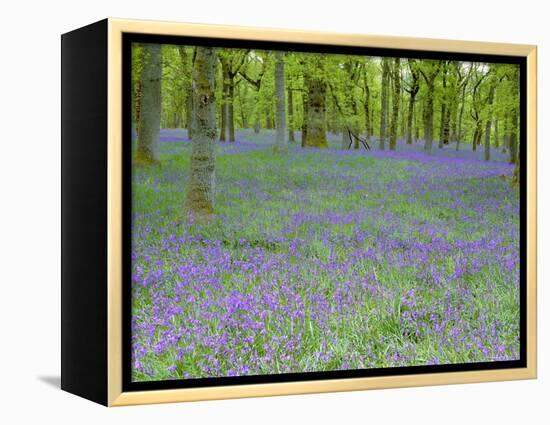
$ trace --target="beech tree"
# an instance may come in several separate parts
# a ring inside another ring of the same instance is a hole
[[[159,159],[159,142],[161,111],[161,78],[162,74],[161,57],[161,44],[142,44],[142,66],[140,84],[138,133],[138,140],[136,154],[136,163],[145,165],[158,163]]]
[[[407,119],[407,131],[406,144],[413,144],[413,117],[415,109],[416,99],[418,93],[420,88],[419,74],[417,61],[412,59],[408,59],[407,63],[410,77],[408,81],[405,82],[405,90],[409,93],[409,97]]]
[[[307,95],[304,114],[305,130],[302,135],[302,147],[311,147],[324,148],[328,147],[326,135],[326,106],[327,84],[324,70],[326,58],[319,54],[311,54],[307,61],[308,69],[304,71],[304,77]]]
[[[424,149],[427,151],[431,151],[433,142],[433,112],[435,79],[439,73],[441,64],[440,61],[426,60],[422,64],[418,69],[426,84],[426,89],[423,115],[424,121]]]
[[[191,200],[200,198],[203,206],[192,207],[198,211],[208,212],[206,199],[212,200],[214,172],[207,178],[215,162],[208,149],[214,148],[205,142],[213,130],[222,141],[235,139],[237,129],[272,130],[274,152],[285,152],[301,131],[301,146],[309,148],[337,147],[344,149],[364,147],[370,149],[370,140],[377,137],[379,149],[400,149],[396,141],[402,136],[409,146],[423,138],[423,146],[427,153],[432,150],[434,139],[438,138],[440,149],[455,141],[457,151],[466,139],[479,156],[489,162],[495,155],[495,150],[500,149],[508,154],[508,161],[519,168],[519,66],[510,64],[386,57],[370,57],[351,55],[232,49],[207,50],[193,46],[159,45],[142,44],[132,50],[132,122],[135,139],[135,162],[143,164],[159,163],[159,129],[179,129],[185,126],[193,142],[193,184],[185,202],[195,205]],[[214,68],[214,119],[206,120],[208,108],[197,106],[198,86],[202,87],[204,99],[205,82],[197,76],[197,70],[206,66],[212,55],[207,52],[214,52],[217,62]],[[177,131],[173,142],[186,140]],[[341,141],[334,138],[336,133],[341,133]],[[204,185],[211,179],[212,186]]]
[[[218,56],[221,64],[222,82],[221,126],[220,131],[220,141],[224,141],[228,140],[231,142],[235,142],[235,124],[234,107],[235,85],[235,78],[244,63],[249,51],[222,49]]]
[[[215,88],[217,57],[216,49],[209,47],[198,47],[193,67],[193,89],[194,121],[193,125],[194,131],[194,136],[192,140],[192,149],[189,180],[186,203],[187,209],[198,216],[210,216],[214,211],[215,165],[216,115],[216,103]]]

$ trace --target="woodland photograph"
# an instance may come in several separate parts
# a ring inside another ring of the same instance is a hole
[[[520,68],[518,64],[435,59],[181,45],[132,43],[131,52],[131,211],[131,322],[132,382],[506,361],[520,359]]]

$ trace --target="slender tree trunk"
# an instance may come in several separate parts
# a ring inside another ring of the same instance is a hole
[[[416,95],[416,93],[412,92],[411,91],[409,98],[408,106],[407,121],[407,132],[406,143],[408,144],[412,144],[413,140],[413,117],[415,105]]]
[[[432,148],[433,140],[433,105],[434,85],[433,80],[428,85],[425,104],[424,109],[424,150],[431,152]]]
[[[186,209],[198,216],[210,216],[214,211],[215,167],[216,110],[215,91],[215,85],[217,58],[216,49],[208,47],[198,47],[193,69],[194,104],[195,108],[194,121],[195,134],[193,138],[189,181],[186,202]]]
[[[234,78],[230,78],[229,82],[228,91],[227,117],[228,128],[229,132],[229,142],[235,142],[235,127],[234,104]]]
[[[220,134],[219,138],[220,142],[224,142],[227,141],[227,103],[226,105],[222,99],[222,101],[220,109]],[[222,96],[224,96],[223,92],[222,91]]]
[[[517,141],[518,131],[517,132],[518,124],[518,110],[515,106],[511,115],[511,122],[509,138],[509,163],[513,164],[517,164],[518,160],[518,145]]]
[[[241,120],[242,128],[248,128],[248,124],[247,117],[245,109],[245,103],[242,99],[246,97],[246,88],[239,90],[239,96],[238,96],[240,108],[239,107],[241,114]]]
[[[509,117],[509,113],[507,109],[504,114],[503,123],[504,128],[503,131],[503,136],[502,151],[504,154],[507,150],[509,146],[509,141],[510,129],[509,124],[510,126]]]
[[[385,147],[385,142],[387,135],[387,120],[389,101],[388,97],[389,73],[389,59],[383,57],[382,62],[382,66],[381,99],[380,122],[380,130],[379,149],[384,151]]]
[[[260,131],[261,126],[260,117],[260,112],[259,110],[255,112],[254,131],[254,133],[258,134]]]
[[[397,137],[405,138],[407,133],[407,115],[405,112],[405,91],[403,86],[401,83],[403,80],[403,75],[401,71],[399,73],[399,80],[401,87],[399,99],[399,114],[401,117],[401,130],[398,134]]]
[[[351,103],[352,103],[353,116],[358,118],[359,113],[356,101],[352,99]],[[359,130],[358,125],[356,120],[353,120],[350,130],[355,134],[359,134]],[[358,149],[360,148],[359,141],[357,138],[353,138],[353,148],[357,150]]]
[[[301,148],[306,147],[305,142],[307,138],[307,128],[308,104],[307,95],[303,95],[302,98],[302,115],[303,119],[302,120],[301,141]]]
[[[452,141],[456,142],[458,133],[457,131],[458,117],[458,106],[454,101],[453,104],[452,111],[450,115],[451,119],[450,126],[451,132],[450,137],[450,141]]]
[[[351,139],[347,128],[345,127],[346,126],[342,127],[342,134],[341,145],[341,149],[347,149],[350,147],[351,143]]]
[[[143,66],[141,78],[141,82],[142,94],[140,100],[140,118],[138,126],[138,132],[139,136],[137,145],[136,162],[142,164],[147,164],[158,163],[159,159],[159,142],[161,111],[161,81],[162,69],[161,44],[143,44]]]
[[[372,123],[370,107],[370,89],[368,83],[366,75],[365,78],[365,100],[364,104],[365,122],[366,138],[369,142],[372,135]]]
[[[445,134],[444,136],[445,130],[448,134],[448,121],[446,117],[448,108],[447,101],[447,80],[448,66],[445,64],[442,79],[442,89],[443,91],[441,99],[441,105],[440,128],[440,132],[438,146],[441,149],[445,143]],[[448,142],[448,136],[447,137],[447,144]]]
[[[186,111],[185,116],[188,139],[192,140],[193,134],[193,101],[192,88],[190,88],[188,92],[186,94]]]
[[[286,138],[286,122],[285,99],[285,87],[284,64],[284,53],[278,50],[275,54],[276,59],[274,72],[275,86],[276,131],[276,139],[274,148],[275,152],[283,153],[288,151],[288,148]]]
[[[222,61],[222,99],[221,104],[220,135],[219,139],[222,143],[228,140],[228,135],[229,125],[228,121],[229,115],[228,111],[229,105],[229,85],[230,78],[228,64],[226,61]]]
[[[489,114],[486,121],[485,130],[484,153],[484,160],[486,161],[490,160],[490,141],[491,137],[492,117],[492,109],[496,87],[496,84],[492,84],[489,90],[489,94],[487,100],[486,105],[489,110]]]
[[[137,138],[139,139],[139,134],[140,112],[141,104],[142,88],[141,84],[143,67],[143,55],[144,57],[143,49],[139,44],[137,47],[137,56],[135,65],[137,66],[132,65],[133,70],[131,71],[136,73],[134,85],[134,89],[132,92],[133,118],[132,125],[135,129]]]
[[[495,147],[497,150],[500,146],[500,142],[499,137],[500,139],[499,128],[499,120],[497,119],[495,119],[494,124],[494,133]]]
[[[421,106],[417,103],[415,103],[415,109],[414,113],[415,119],[415,142],[418,142],[420,139],[420,131],[422,123],[421,121],[422,111],[419,111],[419,110]]]
[[[304,139],[303,146],[308,147],[313,147],[324,148],[328,147],[326,136],[326,84],[321,78],[309,76],[306,79],[306,85],[308,93],[307,98],[308,98],[306,128],[306,133]]]
[[[288,98],[287,100],[288,104],[288,132],[289,142],[291,143],[295,143],[294,126],[294,109],[293,92],[290,86],[287,90]]]
[[[457,126],[457,139],[456,150],[458,151],[460,148],[460,144],[462,140],[463,136],[462,128],[463,116],[465,107],[466,91],[466,84],[464,84],[462,88],[461,101],[460,109]]]
[[[399,101],[401,89],[400,84],[400,59],[395,57],[393,67],[393,96],[392,115],[390,124],[389,147],[390,150],[396,150],[397,135],[399,116]]]
[[[513,183],[519,185],[520,181],[520,170],[521,166],[520,155],[520,147],[518,139],[518,130],[519,126],[518,117],[518,111],[515,107],[513,117],[513,131],[511,135],[511,150],[513,149],[515,153],[513,159],[515,164],[513,178]]]
[[[140,79],[136,82],[134,92],[134,117],[137,137],[139,138],[139,125],[141,117],[141,102],[142,92],[141,81],[141,77],[140,75]]]

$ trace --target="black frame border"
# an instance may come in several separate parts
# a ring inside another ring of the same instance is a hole
[[[527,57],[405,49],[366,47],[236,39],[132,33],[122,33],[122,243],[122,392],[212,387],[254,384],[279,383],[342,379],[474,371],[501,370],[527,367],[527,142]],[[152,381],[132,382],[131,329],[131,218],[132,195],[131,191],[132,173],[131,140],[131,43],[148,43],[235,48],[247,48],[261,50],[280,50],[319,53],[427,59],[446,59],[477,62],[519,64],[520,102],[520,153],[519,157],[520,163],[520,360],[382,368],[257,375]]]

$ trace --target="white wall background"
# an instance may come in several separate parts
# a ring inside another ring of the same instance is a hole
[[[544,219],[550,211],[547,185],[550,181],[549,154],[545,136],[547,106],[550,100],[544,74],[549,72],[546,53],[550,47],[548,15],[543,1],[527,0],[507,1],[455,0],[451,2],[416,0],[339,0],[335,1],[255,0],[103,1],[6,1],[0,3],[1,61],[0,76],[0,282],[0,421],[6,424],[26,422],[96,424],[119,423],[143,424],[274,423],[402,423],[407,424],[550,423],[550,377],[548,357],[549,304],[546,276],[544,239],[550,234]],[[363,33],[538,44],[539,50],[539,380],[531,381],[375,391],[106,409],[58,390],[60,341],[60,34],[108,16]]]

